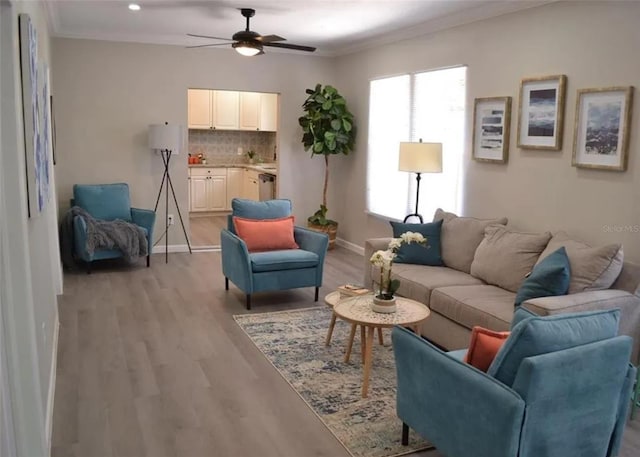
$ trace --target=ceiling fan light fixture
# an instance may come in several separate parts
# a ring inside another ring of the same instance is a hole
[[[238,41],[240,42],[233,43],[232,46],[239,54],[249,57],[254,56],[262,52],[262,44],[246,41]]]

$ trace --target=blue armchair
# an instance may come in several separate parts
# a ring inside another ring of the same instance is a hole
[[[133,223],[143,228],[146,233],[148,250],[147,261],[147,267],[150,267],[150,256],[152,248],[152,241],[155,218],[155,212],[151,210],[132,208],[130,202],[129,187],[125,182],[115,184],[87,185],[74,185],[71,206],[78,206],[82,208],[95,218],[103,220],[114,220],[118,219]],[[86,249],[86,224],[82,216],[75,216],[73,222],[74,254],[87,263],[87,273],[91,273],[91,265],[94,260],[100,260],[123,257],[122,252],[116,249],[98,249],[91,253]]]
[[[635,375],[635,368],[629,364],[633,340],[626,336],[616,336],[619,316],[619,310],[525,318],[515,326],[487,372],[483,372],[462,361],[465,351],[444,352],[420,337],[402,328],[394,328],[392,336],[398,376],[397,413],[403,423],[403,444],[407,443],[409,428],[426,438],[448,457],[611,457],[617,455],[629,405],[629,398]]]
[[[315,301],[317,301],[319,288],[322,284],[323,266],[328,244],[328,235],[298,227],[294,227],[294,238],[300,249],[280,250],[265,252],[250,253],[244,241],[235,234],[232,217],[236,216],[249,219],[274,219],[291,215],[291,202],[287,200],[272,200],[259,202],[241,199],[232,199],[232,214],[228,218],[228,228],[221,231],[222,268],[225,279],[225,289],[229,291],[229,280],[246,294],[246,308],[251,310],[251,295],[256,292],[282,290],[305,287],[315,287]]]

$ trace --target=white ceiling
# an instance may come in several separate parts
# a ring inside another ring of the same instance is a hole
[[[344,54],[372,46],[408,38],[483,19],[547,3],[554,0],[248,0],[244,1],[230,0],[197,1],[191,0],[140,0],[136,2],[143,8],[135,13],[128,9],[129,0],[46,0],[53,36],[77,38],[179,45],[183,46],[207,44],[208,40],[186,37],[187,33],[228,37],[245,28],[245,21],[238,8],[254,8],[257,14],[251,20],[251,29],[263,35],[276,34],[286,38],[291,43],[318,47],[319,55],[335,55]]]

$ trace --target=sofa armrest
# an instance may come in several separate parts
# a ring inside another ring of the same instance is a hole
[[[372,266],[369,260],[373,254],[375,252],[379,250],[387,250],[390,241],[393,238],[389,237],[384,238],[379,238],[369,239],[365,241],[364,252],[364,280],[363,287],[374,289],[373,285],[372,274]]]
[[[401,420],[435,445],[445,455],[470,455],[500,457],[510,457],[518,455],[520,433],[525,411],[525,402],[515,391],[482,372],[435,347],[422,338],[403,328],[395,327],[392,336],[397,372],[397,413]]]
[[[93,253],[90,253],[87,248],[87,229],[85,219],[81,216],[73,216],[73,240],[74,250],[75,254],[83,260],[87,262],[92,261]]]
[[[253,281],[251,264],[248,250],[244,241],[226,229],[221,230],[221,246],[222,268],[224,276],[229,279],[246,294],[251,294],[253,291]]]
[[[619,308],[621,312],[619,331],[619,335],[628,335],[634,339],[632,355],[631,359],[637,365],[640,360],[640,298],[624,290],[606,289],[607,290],[590,291],[560,296],[544,297],[525,301],[522,306],[540,315],[547,315]]]
[[[301,249],[312,252],[318,255],[321,260],[323,261],[327,251],[329,240],[328,234],[318,232],[301,227],[295,226],[294,229],[294,239]]]
[[[135,208],[131,208],[132,222],[137,225],[143,227],[147,230],[148,235],[148,239],[149,245],[151,245],[153,239],[153,231],[156,217],[156,213],[152,210]],[[151,252],[151,246],[149,247],[149,252]]]

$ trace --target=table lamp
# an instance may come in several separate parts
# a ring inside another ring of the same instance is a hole
[[[421,139],[419,142],[401,142],[399,152],[399,171],[415,172],[417,184],[415,206],[415,212],[404,217],[404,223],[411,217],[417,217],[423,224],[423,217],[418,213],[419,203],[419,194],[421,177],[421,173],[441,173],[443,168],[442,165],[442,143],[423,143]]]

